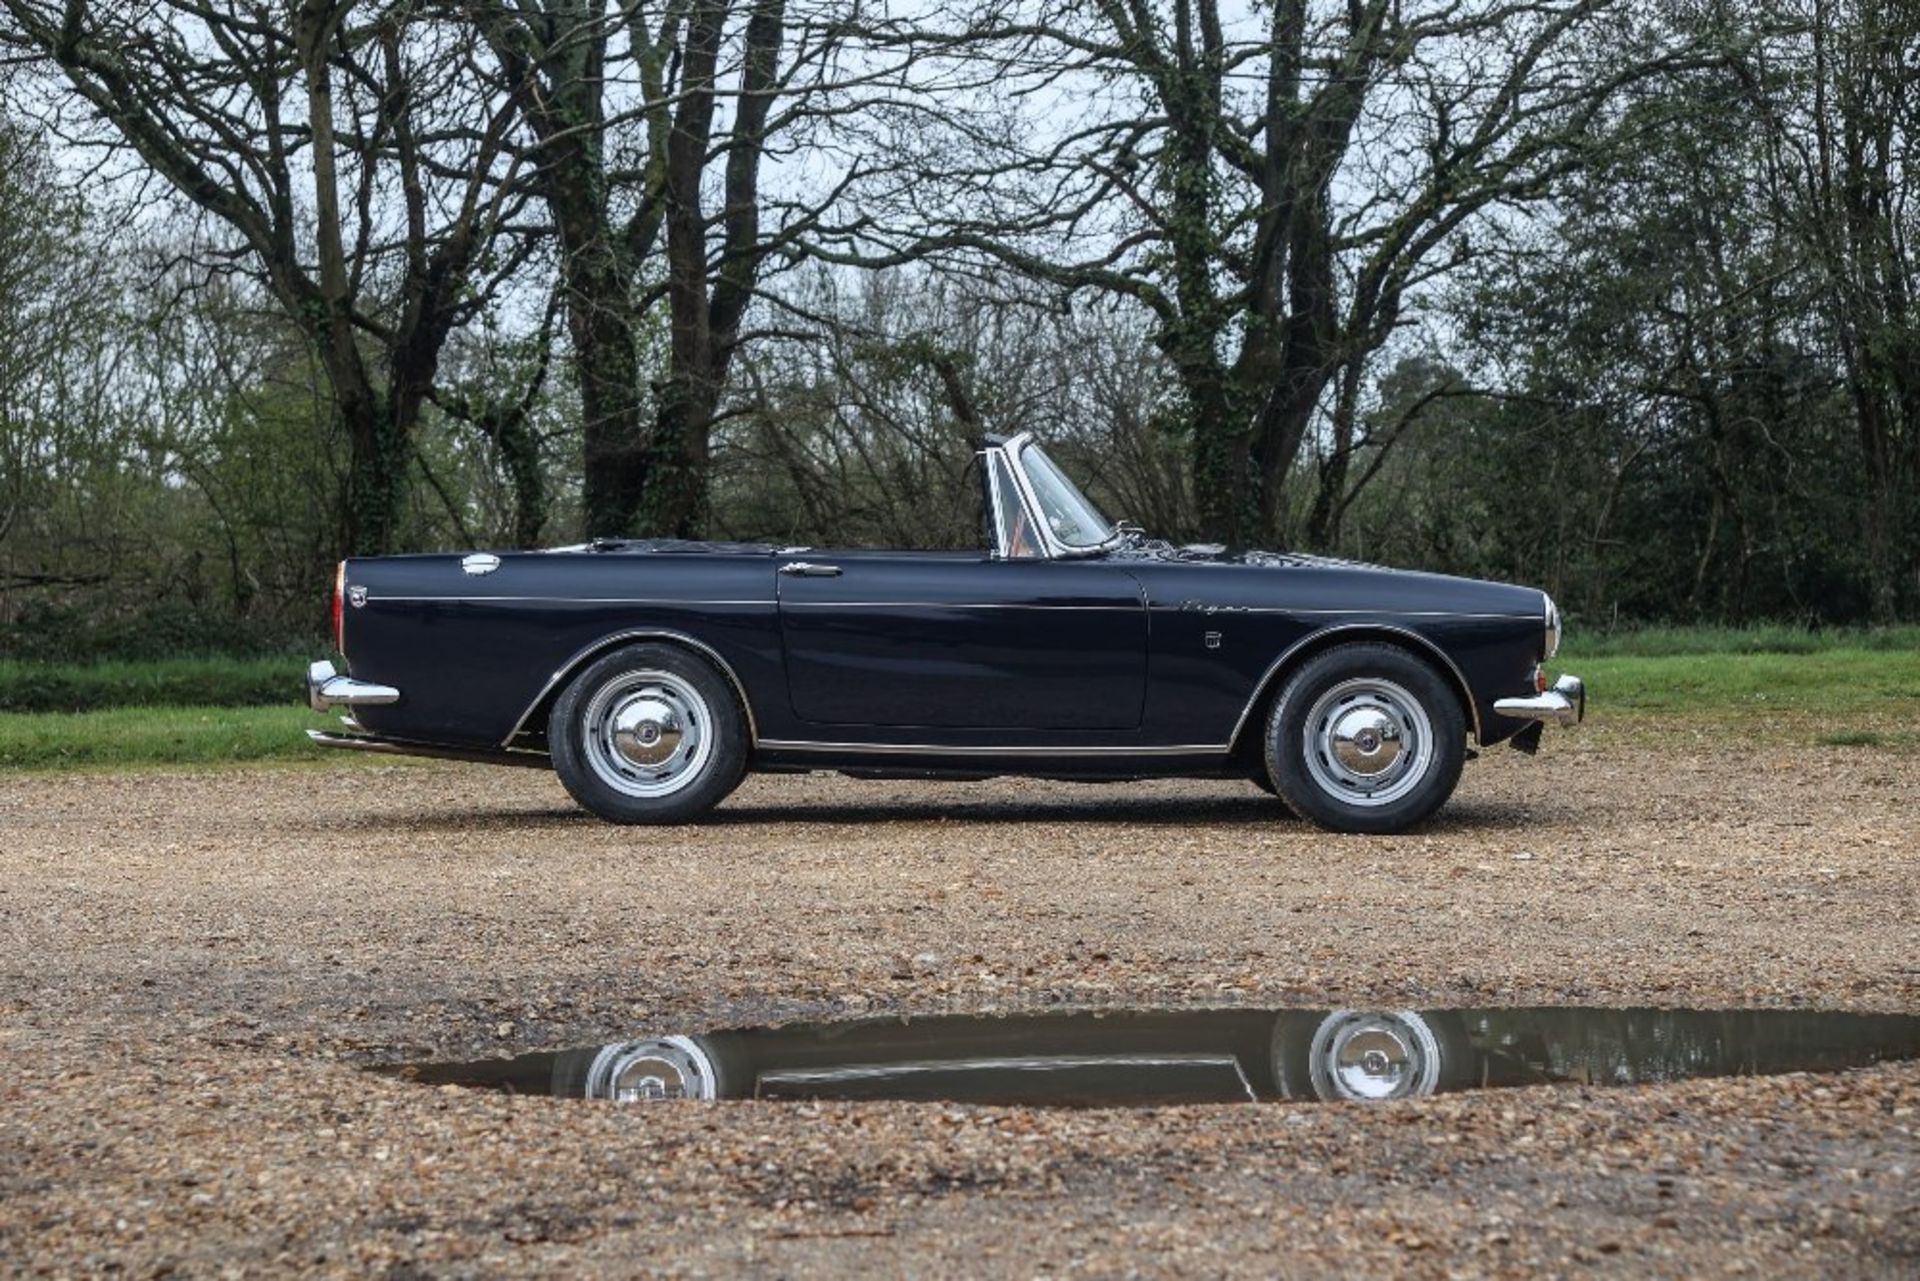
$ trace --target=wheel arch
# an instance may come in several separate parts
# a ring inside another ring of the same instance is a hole
[[[511,745],[524,735],[537,731],[544,733],[551,710],[561,691],[580,670],[610,652],[630,643],[651,642],[673,645],[710,662],[721,674],[731,688],[747,722],[749,752],[758,740],[757,723],[745,686],[729,662],[712,646],[680,631],[658,628],[633,628],[609,634],[590,643],[575,653],[551,675],[520,716],[502,742],[503,747]]]
[[[1476,743],[1482,739],[1481,720],[1468,683],[1456,663],[1433,641],[1415,631],[1389,624],[1369,622],[1336,625],[1315,631],[1293,643],[1268,666],[1236,724],[1230,741],[1232,754],[1239,756],[1248,750],[1249,734],[1258,735],[1278,693],[1301,666],[1323,653],[1340,645],[1371,641],[1391,645],[1430,663],[1451,689],[1460,703]]]

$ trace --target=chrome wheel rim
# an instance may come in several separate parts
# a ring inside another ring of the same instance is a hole
[[[1433,758],[1433,730],[1425,708],[1406,689],[1390,681],[1370,677],[1346,680],[1329,689],[1312,706],[1304,726],[1304,753],[1309,775],[1323,792],[1355,806],[1376,807],[1394,803],[1416,788],[1429,771]]]
[[[604,685],[592,697],[582,715],[585,755],[594,774],[611,788],[631,797],[654,798],[669,795],[691,784],[702,773],[711,756],[713,744],[712,720],[706,700],[688,681],[667,671],[646,671],[623,674]]]
[[[1308,1062],[1312,1085],[1318,1098],[1369,1101],[1426,1096],[1436,1092],[1443,1064],[1440,1045],[1429,1023],[1415,1011],[1377,1012],[1343,1010],[1333,1012],[1320,1024],[1310,1044]]]
[[[625,1103],[640,1103],[687,1099],[712,1100],[718,1096],[718,1078],[711,1057],[696,1039],[684,1036],[670,1036],[608,1045],[597,1054],[588,1071],[586,1097]]]

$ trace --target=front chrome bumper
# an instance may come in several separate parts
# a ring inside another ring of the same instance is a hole
[[[400,699],[400,692],[393,687],[355,680],[339,673],[332,663],[322,660],[309,665],[307,676],[309,705],[318,712],[337,706],[392,705]]]
[[[1494,711],[1499,715],[1515,719],[1554,722],[1563,725],[1578,724],[1584,717],[1586,698],[1584,683],[1578,676],[1562,675],[1548,691],[1533,696],[1495,700]]]

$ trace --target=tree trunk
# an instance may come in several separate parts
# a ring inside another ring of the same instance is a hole
[[[624,273],[591,245],[566,252],[567,316],[573,345],[582,416],[583,466],[583,517],[587,537],[622,537],[634,533],[647,478],[648,454],[640,396],[642,389],[633,318],[626,303],[629,288]]]
[[[1175,342],[1163,337],[1160,346],[1173,360],[1183,386],[1189,419],[1188,427],[1199,536],[1231,545],[1241,543],[1249,512],[1250,462],[1245,415],[1236,409],[1227,372],[1209,357],[1178,352]]]
[[[523,548],[536,548],[542,540],[549,513],[549,501],[545,474],[539,454],[539,442],[524,415],[514,414],[506,417],[501,423],[495,437],[503,465],[507,471],[514,499],[514,545]]]
[[[636,338],[641,323],[633,298],[635,265],[610,222],[605,189],[607,181],[597,139],[566,131],[561,121],[544,124],[557,154],[545,171],[544,195],[559,231],[566,314],[574,352],[576,381],[581,403],[583,458],[583,517],[587,537],[623,537],[634,533],[646,477],[647,449],[642,380]],[[563,119],[598,115],[600,84],[581,70],[555,87],[573,104]]]
[[[709,225],[700,199],[709,158],[715,103],[715,76],[726,11],[724,0],[699,0],[688,17],[681,75],[681,102],[665,144],[664,217],[671,330],[671,363],[648,450],[640,504],[640,526],[648,532],[688,538],[704,536],[709,516],[708,467],[712,431],[744,313],[755,292],[758,268],[768,248],[760,239],[757,182],[769,110],[778,91],[777,60],[784,34],[783,0],[756,0],[745,29],[740,89],[726,149],[719,262],[710,267]]]
[[[1258,467],[1250,534],[1254,539],[1289,543],[1289,531],[1280,528],[1279,503],[1287,476],[1297,458],[1322,391],[1329,380],[1330,370],[1292,368],[1280,385],[1268,392],[1256,425],[1253,453]]]
[[[1884,626],[1898,622],[1901,574],[1898,540],[1902,518],[1902,487],[1885,449],[1870,439],[1866,446],[1870,500],[1861,506],[1863,525],[1862,536],[1867,552],[1870,618],[1874,624]],[[1863,418],[1870,419],[1876,416],[1869,412]]]
[[[348,438],[350,454],[344,501],[343,546],[348,555],[383,556],[395,549],[400,504],[410,459],[404,424],[395,420],[394,403],[375,389],[358,346],[351,313],[351,286],[342,236],[329,53],[341,11],[322,3],[307,3],[298,12],[298,30],[307,80],[308,120],[312,135],[312,161],[319,296],[311,312],[310,324],[322,346],[322,358],[334,390],[334,407]]]
[[[343,550],[350,556],[377,556],[389,554],[397,548],[399,516],[409,462],[405,436],[388,418],[383,397],[371,396],[338,405],[338,410],[349,441],[350,457],[346,481]]]
[[[637,345],[642,319],[634,298],[635,276],[651,245],[650,221],[642,217],[637,231],[614,226],[606,158],[607,41],[617,28],[566,0],[545,3],[490,11],[483,30],[508,73],[507,81],[541,146],[536,182],[552,218],[560,248],[559,268],[581,410],[583,526],[588,537],[623,537],[635,534],[647,469],[644,387]],[[545,523],[546,497],[524,491],[525,515],[515,517],[522,534]],[[651,116],[664,96],[657,75],[643,78]]]
[[[639,526],[652,535],[696,539],[705,535],[709,513],[707,474],[709,442],[718,388],[708,379],[685,376],[678,370],[664,392],[653,430],[653,438],[648,454],[646,484],[639,512]]]
[[[1333,415],[1333,435],[1327,455],[1321,464],[1315,496],[1307,524],[1306,543],[1312,549],[1331,552],[1337,545],[1347,500],[1347,482],[1354,450],[1362,364],[1355,360],[1343,371]]]

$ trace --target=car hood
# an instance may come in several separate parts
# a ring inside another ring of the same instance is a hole
[[[1400,569],[1305,553],[1233,548],[1217,544],[1178,545],[1164,541],[1137,538],[1107,554],[1154,581],[1150,592],[1200,608],[1273,608],[1284,602],[1317,612],[1472,613],[1520,617],[1542,616],[1546,599],[1539,589],[1417,570]],[[1303,594],[1304,582],[1296,576],[1305,569],[1314,587]]]

